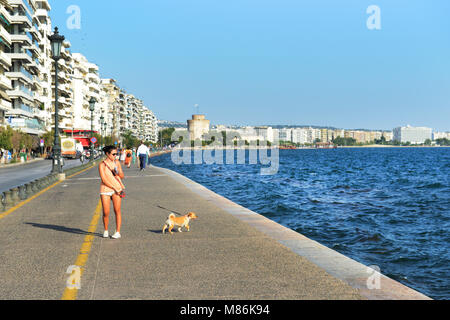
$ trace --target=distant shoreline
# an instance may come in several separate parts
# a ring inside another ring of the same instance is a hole
[[[338,148],[449,148],[450,146],[402,146],[384,145],[365,145],[363,146],[338,146]]]
[[[337,146],[337,148],[322,148],[308,147],[286,148],[283,146],[277,146],[281,150],[325,150],[347,148],[450,148],[450,146],[404,146],[382,145],[365,145],[363,146]],[[234,147],[231,146],[227,147],[197,147],[175,148],[170,151],[189,150],[193,151],[198,150],[246,150],[263,149],[261,150],[268,149],[278,149],[275,146],[269,147],[252,147],[248,146],[244,147]]]

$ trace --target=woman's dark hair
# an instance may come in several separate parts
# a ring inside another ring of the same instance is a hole
[[[106,154],[110,154],[112,151],[118,149],[114,146],[107,146],[103,148],[103,152]]]

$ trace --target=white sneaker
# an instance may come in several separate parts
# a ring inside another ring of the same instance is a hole
[[[108,230],[105,230],[103,236],[103,238],[109,238],[109,234]]]
[[[121,237],[120,233],[116,232],[112,237],[114,239],[120,239]]]

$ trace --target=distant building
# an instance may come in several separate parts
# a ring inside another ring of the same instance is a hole
[[[190,136],[191,141],[199,139],[202,140],[202,136],[205,134],[209,133],[210,127],[210,121],[205,119],[205,115],[192,115],[192,120],[188,120],[187,123],[188,129]]]
[[[255,127],[256,136],[259,138],[257,140],[265,141],[274,142],[274,138],[273,129],[272,127],[260,126],[262,127]]]
[[[404,127],[400,127],[393,129],[393,140],[398,142],[405,143],[409,142],[412,144],[423,144],[427,139],[432,140],[432,129],[425,127],[413,127],[409,126]]]
[[[450,140],[450,132],[435,132],[433,135],[433,140],[442,139],[444,138]]]
[[[287,128],[281,128],[283,129],[278,129],[279,140],[281,141],[292,142],[292,131],[294,130]]]

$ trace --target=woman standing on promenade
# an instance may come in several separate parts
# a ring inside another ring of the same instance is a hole
[[[118,152],[116,147],[111,146],[107,146],[103,150],[107,158],[99,166],[99,172],[101,179],[100,195],[103,208],[104,238],[108,238],[109,234],[108,230],[111,198],[113,203],[116,219],[116,232],[111,238],[116,239],[122,238],[120,233],[122,221],[121,214],[121,204],[125,188],[121,180],[124,176],[120,162],[116,158]]]

